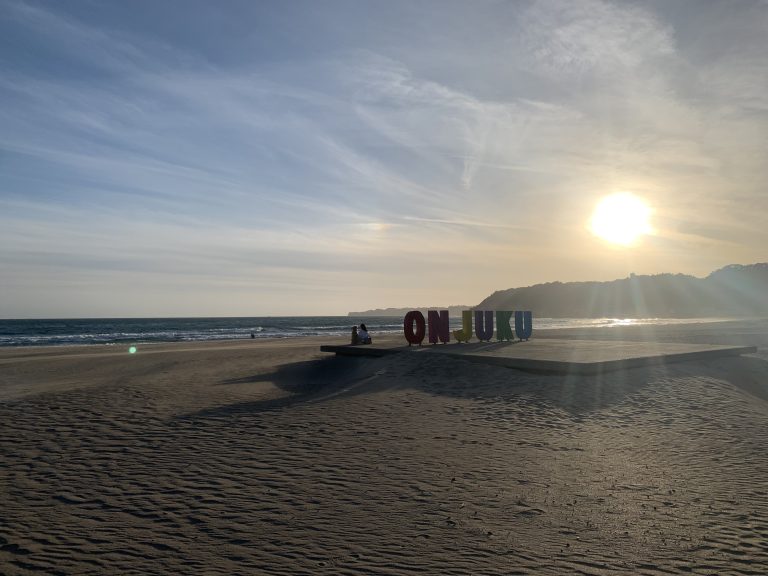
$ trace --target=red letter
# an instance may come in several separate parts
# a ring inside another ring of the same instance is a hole
[[[419,311],[410,311],[404,318],[404,333],[409,345],[416,344],[420,345],[424,338],[426,329],[425,320],[423,314]],[[416,333],[413,332],[413,323],[415,322],[417,326]]]

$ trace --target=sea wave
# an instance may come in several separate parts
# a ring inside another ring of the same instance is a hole
[[[402,319],[389,317],[356,318],[342,317],[271,317],[249,318],[104,319],[26,320],[0,320],[0,346],[46,346],[129,343],[210,341],[255,338],[293,338],[307,336],[323,336],[334,337],[347,336],[353,324],[364,321],[372,334],[391,334],[403,331]],[[653,318],[634,319],[622,318],[534,318],[534,329],[581,328],[597,328],[636,325],[653,325],[684,324],[719,321],[725,319],[705,318],[687,319]],[[461,317],[455,316],[450,319],[452,329],[461,327]]]

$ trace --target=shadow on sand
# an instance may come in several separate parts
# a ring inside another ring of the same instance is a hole
[[[324,359],[286,364],[280,366],[272,372],[256,374],[244,377],[224,380],[214,384],[220,386],[250,384],[269,382],[287,394],[278,398],[241,402],[203,410],[182,416],[180,418],[201,418],[261,412],[282,409],[314,399],[319,401],[328,396],[366,380],[370,376],[368,368],[371,362],[369,358],[329,357]]]
[[[270,382],[287,394],[281,398],[240,402],[187,414],[180,418],[201,418],[243,415],[290,408],[300,404],[315,403],[398,388],[476,401],[511,402],[524,402],[534,408],[560,408],[578,420],[593,412],[623,402],[628,396],[641,390],[649,384],[662,378],[703,377],[723,380],[761,400],[768,401],[768,361],[754,357],[737,357],[662,366],[633,368],[590,375],[552,375],[532,373],[510,368],[472,363],[455,357],[434,356],[398,355],[382,358],[361,358],[334,356],[318,360],[281,365],[274,372],[221,381],[214,385],[226,385]]]

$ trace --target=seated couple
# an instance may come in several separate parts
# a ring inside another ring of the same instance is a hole
[[[351,345],[362,344],[371,344],[372,340],[370,336],[364,323],[360,323],[359,331],[357,326],[352,327]]]

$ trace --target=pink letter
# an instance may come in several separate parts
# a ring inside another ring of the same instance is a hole
[[[428,310],[429,343],[437,344],[438,338],[442,343],[446,343],[450,341],[449,320],[449,310],[442,310],[439,312],[432,310]]]
[[[404,318],[404,333],[409,345],[416,344],[420,345],[424,338],[426,329],[424,315],[419,311],[410,311]],[[413,331],[413,327],[414,321],[416,324],[416,332]]]

